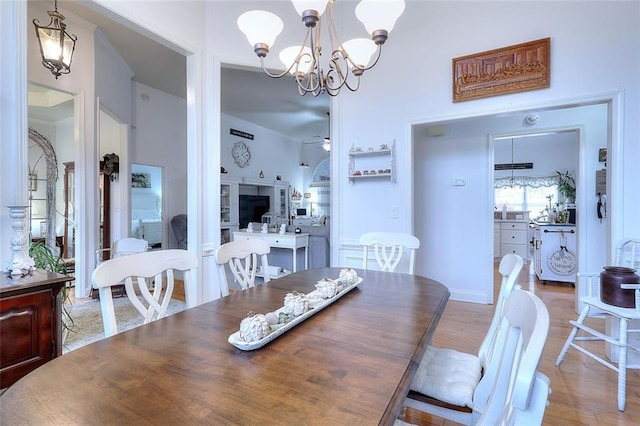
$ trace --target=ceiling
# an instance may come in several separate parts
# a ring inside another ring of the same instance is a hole
[[[320,140],[328,134],[329,97],[325,95],[314,97],[310,95],[302,96],[298,94],[294,80],[289,77],[273,79],[260,72],[242,69],[224,68],[222,72],[221,111],[225,114],[247,121],[303,142]],[[98,26],[109,41],[127,63],[133,72],[135,81],[176,96],[186,98],[186,58],[176,51],[133,30],[133,24],[127,23],[128,27],[106,16],[91,9],[85,4],[75,1],[71,2],[61,1],[58,6],[59,12],[75,15]],[[29,117],[47,119],[47,114],[54,114],[50,117],[53,122],[64,113],[62,104],[57,108],[44,108],[39,111],[29,109]],[[51,1],[29,0],[44,3],[47,10],[52,9]],[[78,39],[75,50],[82,49],[82,40]],[[73,28],[68,27],[69,32],[73,33]],[[256,67],[260,63],[256,56]],[[68,75],[59,78],[70,78]]]

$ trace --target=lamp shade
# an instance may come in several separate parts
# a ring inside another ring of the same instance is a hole
[[[69,37],[65,37],[64,29],[54,29],[43,27],[37,29],[39,37],[42,51],[43,59],[47,61],[60,61],[68,67],[70,64],[75,42]]]
[[[348,63],[351,68],[354,64],[361,68],[365,68],[369,63],[377,48],[375,44],[371,39],[359,38],[346,41],[342,46],[351,59]]]
[[[257,44],[265,44],[272,47],[277,37],[282,31],[284,26],[283,21],[276,15],[270,12],[261,10],[253,10],[244,13],[238,17],[237,22],[238,27],[245,35],[249,43],[253,46]]]
[[[280,51],[279,57],[281,61],[287,69],[292,68],[288,71],[293,75],[297,72],[301,72],[307,74],[310,70],[312,63],[312,53],[310,47],[295,46],[291,46]],[[298,66],[292,66],[298,59],[298,55],[300,55]]]
[[[385,30],[389,33],[393,28],[396,21],[403,12],[405,7],[405,0],[362,0],[356,7],[355,12],[357,17],[364,25],[368,33],[371,34],[377,30]]]
[[[301,16],[305,10],[316,10],[319,16],[323,14],[325,10],[329,0],[291,0],[298,14]]]

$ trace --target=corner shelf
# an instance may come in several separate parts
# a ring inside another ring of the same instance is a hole
[[[377,179],[387,179],[395,183],[396,178],[395,159],[395,140],[386,148],[381,148],[375,149],[371,147],[365,148],[352,146],[349,152],[349,163],[348,178],[351,183],[355,183],[356,180]],[[362,170],[356,168],[356,163],[359,163]],[[388,163],[383,160],[388,156]]]

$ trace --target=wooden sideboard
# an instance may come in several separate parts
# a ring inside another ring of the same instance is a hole
[[[33,370],[54,358],[62,354],[61,336],[62,332],[62,290],[66,282],[73,280],[73,277],[36,269],[32,275],[16,278],[6,276],[0,280],[0,388],[6,388]]]

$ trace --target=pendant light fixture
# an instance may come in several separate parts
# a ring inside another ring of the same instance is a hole
[[[356,38],[343,43],[337,32],[333,16],[333,5],[336,0],[291,0],[306,29],[306,34],[301,44],[283,49],[278,56],[287,69],[279,74],[273,74],[266,69],[264,60],[284,26],[283,20],[274,13],[262,10],[254,10],[243,13],[237,20],[238,27],[245,35],[259,58],[262,69],[269,77],[278,78],[291,74],[296,82],[300,95],[311,93],[314,97],[326,92],[329,96],[336,96],[344,86],[353,92],[359,88],[360,76],[367,70],[375,66],[381,54],[381,49],[399,16],[403,13],[405,6],[404,0],[361,0],[355,9],[355,15],[369,34],[370,38]],[[322,46],[321,28],[324,20],[330,46]],[[327,58],[321,63],[322,54]]]
[[[510,187],[513,188],[515,183],[514,172],[514,140],[515,139],[511,138],[511,170]]]
[[[65,18],[62,14],[58,12],[57,4],[57,0],[54,0],[54,10],[47,12],[50,17],[50,23],[46,26],[41,26],[36,18],[33,21],[42,59],[42,64],[54,75],[56,79],[62,74],[66,74],[70,73],[70,68],[77,38],[75,35],[70,35],[66,30],[66,24],[63,22]]]

